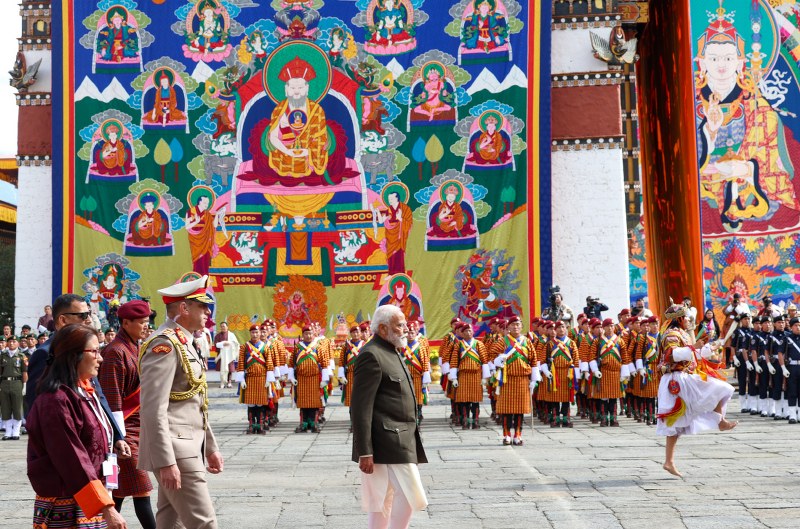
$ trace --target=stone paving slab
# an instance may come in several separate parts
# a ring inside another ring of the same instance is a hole
[[[488,405],[482,409],[483,429],[466,431],[448,426],[449,405],[435,389],[423,423],[423,440],[430,463],[419,468],[431,503],[426,511],[416,514],[411,527],[459,529],[552,528],[697,529],[780,528],[797,527],[800,514],[800,466],[795,455],[800,426],[739,414],[738,400],[731,401],[728,415],[742,421],[733,433],[706,433],[679,441],[677,462],[685,479],[674,478],[662,470],[664,439],[656,436],[654,428],[621,417],[621,428],[599,428],[577,419],[573,429],[552,429],[526,420],[523,447],[502,446],[500,429],[490,421]],[[294,434],[298,413],[285,398],[280,409],[281,424],[264,436],[245,435],[245,408],[236,402],[234,391],[211,388],[211,419],[226,462],[224,474],[208,477],[221,529],[306,528],[335,529],[366,527],[366,515],[360,511],[359,494],[360,472],[350,460],[351,436],[348,432],[348,413],[335,393],[325,414],[329,420],[320,434]],[[26,478],[25,442],[1,442],[0,457],[4,478],[0,483],[0,528],[30,528],[33,493]],[[131,528],[139,528],[129,501],[122,509]]]

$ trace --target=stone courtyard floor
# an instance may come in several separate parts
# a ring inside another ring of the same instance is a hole
[[[664,443],[653,428],[622,417],[620,428],[600,428],[576,419],[574,429],[553,429],[526,421],[523,447],[502,446],[499,429],[489,419],[488,403],[482,408],[483,429],[465,431],[448,426],[449,407],[441,394],[433,392],[431,405],[425,408],[422,435],[429,463],[420,467],[430,504],[426,511],[415,514],[411,527],[440,528],[623,528],[630,529],[798,527],[800,518],[800,466],[797,461],[800,426],[740,414],[738,399],[730,402],[729,417],[742,421],[734,431],[682,438],[678,445],[677,464],[685,478],[677,479],[662,470]],[[332,396],[326,413],[328,421],[320,434],[293,434],[298,415],[285,398],[280,411],[281,424],[267,435],[245,435],[245,408],[236,402],[234,391],[211,384],[211,421],[225,459],[225,472],[208,478],[221,529],[302,528],[366,528],[366,516],[359,508],[359,473],[352,461],[347,409],[339,403],[338,389]],[[26,477],[26,442],[0,442],[0,527],[20,529],[31,526],[33,492]],[[131,528],[139,528],[129,499],[122,511]]]

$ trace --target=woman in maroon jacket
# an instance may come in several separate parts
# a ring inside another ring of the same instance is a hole
[[[36,495],[33,524],[36,529],[72,528],[77,529],[127,529],[127,524],[114,507],[114,502],[104,484],[103,464],[111,450],[112,428],[95,395],[90,380],[96,376],[101,360],[96,330],[84,325],[74,323],[59,330],[53,338],[47,368],[38,386],[38,397],[28,415],[27,421],[29,434],[28,453],[28,476]]]

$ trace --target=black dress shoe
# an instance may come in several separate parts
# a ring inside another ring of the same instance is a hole
[[[9,439],[11,440],[20,440],[20,437],[18,436],[14,436]]]
[[[7,435],[3,436],[2,439],[3,441],[12,439],[12,437]]]

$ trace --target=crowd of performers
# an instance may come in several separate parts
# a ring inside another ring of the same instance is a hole
[[[625,308],[616,320],[592,318],[579,314],[576,328],[563,319],[555,321],[535,317],[527,334],[519,317],[495,318],[489,322],[489,331],[477,339],[472,325],[453,317],[450,331],[440,342],[441,387],[451,403],[451,422],[464,429],[480,429],[480,410],[485,394],[490,400],[492,420],[503,426],[503,445],[521,445],[524,416],[534,412],[540,421],[553,427],[573,428],[572,403],[576,406],[577,416],[601,427],[618,427],[621,414],[645,425],[655,425],[658,417],[658,397],[660,376],[659,351],[660,322],[657,316],[635,317]],[[238,348],[238,372],[223,373],[222,385],[227,384],[229,375],[240,384],[239,400],[248,406],[248,433],[264,433],[277,424],[279,398],[290,394],[301,415],[295,432],[318,432],[324,421],[325,406],[337,379],[341,390],[341,402],[349,408],[354,380],[354,366],[360,350],[371,337],[370,321],[351,326],[348,340],[338,344],[324,335],[324,328],[315,323],[302,329],[302,337],[294,347],[287,347],[279,335],[277,322],[269,320],[250,328],[250,340]],[[421,321],[410,321],[407,348],[402,352],[415,384],[420,424],[431,378],[431,345],[419,332]],[[735,336],[738,341],[755,337],[741,324]],[[800,379],[800,343],[798,339],[797,364],[786,363]],[[711,337],[698,328],[695,345],[702,346]],[[228,345],[217,337],[217,349]],[[755,391],[760,380],[753,376]],[[232,358],[222,359],[223,366]]]

